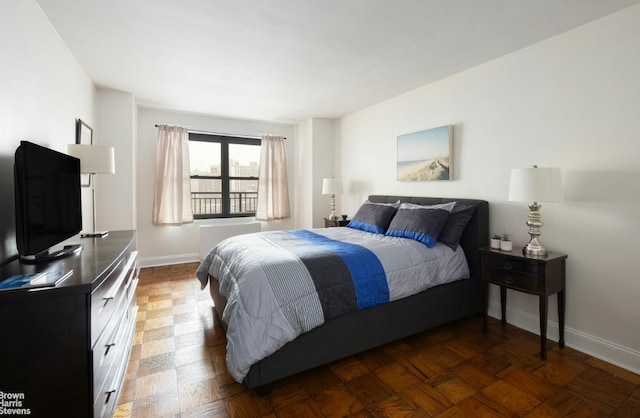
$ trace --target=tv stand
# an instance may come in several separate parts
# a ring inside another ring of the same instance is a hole
[[[50,262],[57,259],[80,253],[83,248],[83,244],[71,244],[69,245],[65,245],[62,249],[51,252],[49,249],[32,256],[21,256],[20,259],[23,263],[30,264],[35,264],[47,262]]]
[[[55,286],[27,289],[0,290],[0,390],[20,400],[20,409],[29,410],[31,417],[112,417],[125,376],[135,330],[137,309],[136,293],[138,270],[135,231],[110,231],[108,238],[84,241],[84,250],[43,264],[25,264],[17,260],[0,267],[0,280],[15,275],[37,273],[44,271],[73,271],[72,275]],[[5,405],[2,415],[9,415],[12,407]],[[68,241],[69,249],[75,249],[74,242]]]

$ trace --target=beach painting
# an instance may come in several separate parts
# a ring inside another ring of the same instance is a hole
[[[453,127],[449,125],[409,134],[397,136],[397,180],[410,182],[423,181],[453,180],[452,164],[453,160],[452,149]]]

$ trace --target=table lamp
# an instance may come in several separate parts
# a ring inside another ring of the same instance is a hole
[[[331,195],[330,203],[331,213],[328,218],[331,220],[337,220],[338,218],[335,212],[336,203],[335,198],[335,194],[342,193],[342,185],[341,181],[333,178],[323,178],[322,195]]]
[[[543,225],[540,213],[541,205],[537,202],[551,202],[563,200],[563,194],[560,168],[540,168],[534,165],[533,168],[515,169],[511,171],[509,194],[508,201],[523,201],[534,202],[529,205],[530,212],[526,223],[529,227],[530,242],[523,249],[523,255],[531,257],[544,257],[549,253],[542,245],[539,240],[540,230]]]
[[[107,235],[109,231],[96,231],[96,216],[95,193],[95,174],[115,174],[115,168],[114,147],[105,146],[82,144],[68,144],[68,154],[80,159],[80,169],[81,173],[85,173],[90,175],[90,182],[92,189],[93,219],[93,231],[89,233],[82,233],[80,237],[103,237]]]

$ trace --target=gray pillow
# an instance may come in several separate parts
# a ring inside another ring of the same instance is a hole
[[[473,215],[476,207],[475,205],[464,205],[457,203],[452,210],[443,229],[440,233],[438,240],[448,246],[455,251],[458,247],[461,236],[466,226]]]
[[[399,203],[375,203],[367,201],[363,203],[346,227],[348,227],[368,232],[379,234],[384,234],[389,224],[395,213]]]
[[[429,247],[433,247],[446,223],[450,213],[456,202],[452,202],[444,204],[426,206],[407,203],[402,203],[396,212],[385,234],[391,236],[413,239],[423,243]]]

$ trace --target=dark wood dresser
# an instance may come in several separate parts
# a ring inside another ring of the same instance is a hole
[[[69,244],[83,243],[83,251],[79,254],[42,264],[30,265],[16,261],[0,268],[0,280],[14,275],[34,273],[46,270],[65,271],[73,270],[73,274],[56,286],[34,290],[0,290],[0,391],[16,400],[9,409],[20,409],[34,417],[95,417],[112,416],[124,378],[134,335],[137,309],[135,294],[138,273],[135,231],[112,231],[104,238],[76,238],[69,240]]]

